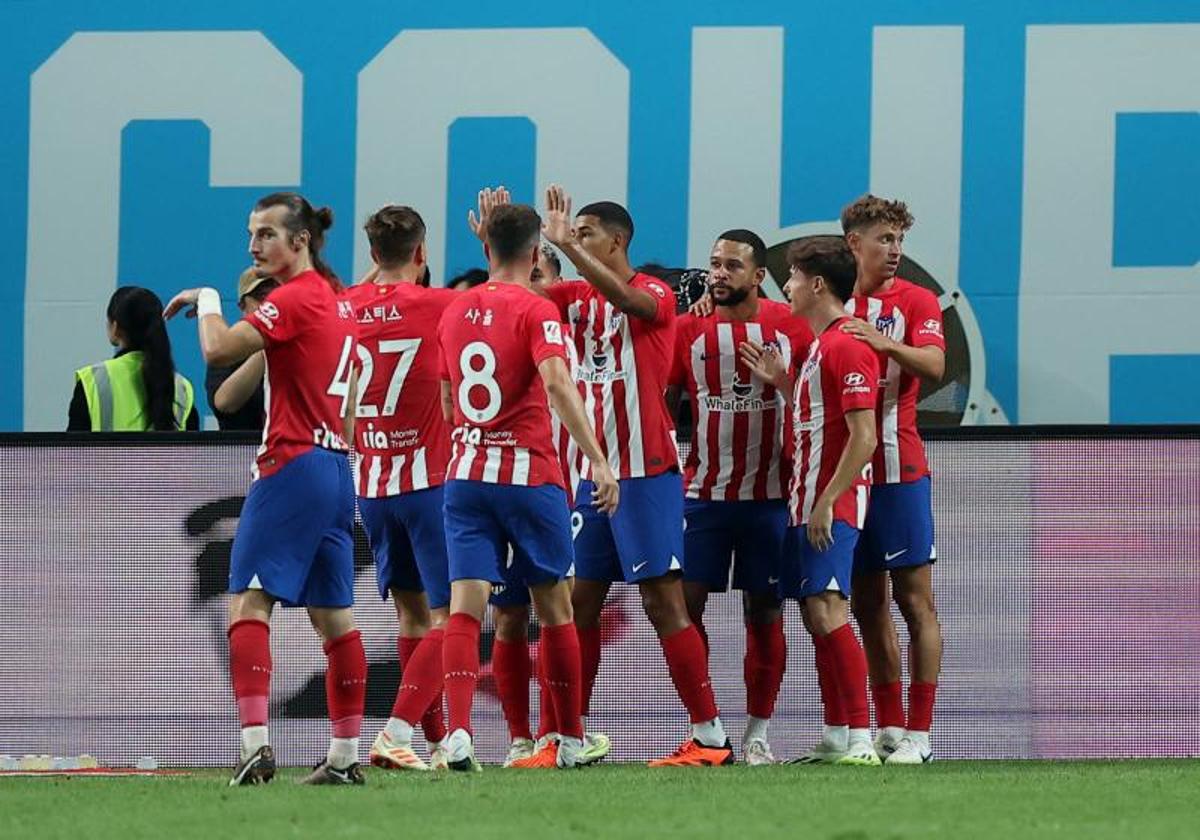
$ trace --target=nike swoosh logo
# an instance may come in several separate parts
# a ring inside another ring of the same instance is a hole
[[[769,585],[773,585],[778,584],[780,578],[776,577],[768,577],[767,581]]]
[[[909,550],[906,548],[899,551],[885,553],[884,558],[885,562],[889,562],[894,559],[906,553]]]
[[[632,572],[637,573],[648,564],[648,561],[644,561],[641,563],[632,565]]]
[[[338,769],[327,765],[327,770],[328,774],[343,782],[347,782],[351,781],[351,776],[349,768],[343,769]]]

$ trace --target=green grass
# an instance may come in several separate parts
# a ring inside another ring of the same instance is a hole
[[[606,765],[575,772],[507,771],[489,768],[482,775],[394,774],[370,771],[364,788],[307,788],[292,784],[304,771],[287,769],[268,787],[231,789],[224,786],[228,774],[205,769],[187,777],[125,778],[0,778],[0,838],[108,837],[205,838],[307,837],[438,838],[717,837],[739,840],[771,836],[839,839],[1029,837],[1138,838],[1196,836],[1200,829],[1200,761],[1116,761],[1112,762],[941,762],[922,768],[742,767],[696,770],[656,770],[630,765]]]

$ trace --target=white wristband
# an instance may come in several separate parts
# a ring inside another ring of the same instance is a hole
[[[198,319],[210,314],[222,315],[221,301],[219,293],[214,289],[210,287],[201,288],[198,294],[196,309]]]

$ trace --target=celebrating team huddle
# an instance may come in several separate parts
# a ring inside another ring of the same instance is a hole
[[[920,379],[939,380],[945,367],[940,305],[933,294],[896,276],[911,216],[903,203],[865,195],[842,211],[843,235],[798,240],[788,250],[787,306],[764,296],[767,248],[754,232],[736,228],[718,235],[710,254],[707,297],[680,317],[671,287],[629,263],[634,221],[621,205],[600,200],[577,210],[560,186],[549,188],[542,214],[488,188],[469,219],[488,261],[488,281],[465,292],[428,288],[425,225],[411,207],[385,206],[365,223],[375,267],[363,281],[345,290],[319,254],[332,214],[289,192],[265,197],[250,216],[250,250],[257,272],[281,282],[254,314],[228,326],[212,288],[183,291],[168,304],[166,315],[194,307],[206,362],[227,364],[263,354],[266,426],[230,561],[230,671],[241,724],[241,758],[230,785],[265,783],[276,773],[267,720],[271,667],[269,619],[275,602],[306,608],[328,655],[326,690],[332,731],[328,753],[305,782],[360,785],[359,747],[366,679],[366,656],[352,617],[354,496],[374,554],[380,596],[395,603],[402,674],[390,718],[368,749],[372,765],[397,770],[477,770],[470,713],[479,676],[481,626],[490,605],[498,626],[493,672],[512,740],[506,767],[569,768],[593,764],[609,754],[610,738],[587,728],[601,656],[601,613],[613,582],[635,584],[692,729],[680,747],[650,766],[718,766],[737,758],[719,713],[703,619],[709,593],[741,589],[745,620],[746,724],[739,751],[748,765],[777,763],[767,734],[788,657],[782,602],[795,599],[813,643],[825,725],[817,743],[797,763],[920,764],[932,758],[929,734],[942,645],[932,596],[933,530],[929,472],[915,422]],[[893,597],[909,627],[911,679],[905,713]],[[687,402],[695,433],[680,465],[674,415]],[[535,663],[522,640],[530,603],[541,626]],[[536,740],[528,723],[530,676],[542,689]],[[563,281],[548,242],[573,264],[581,280]],[[431,749],[427,760],[413,748],[417,726]],[[871,697],[878,733],[870,738]]]

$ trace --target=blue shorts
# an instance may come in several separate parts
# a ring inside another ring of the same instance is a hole
[[[452,480],[446,483],[444,493],[444,513],[450,580],[485,580],[498,585],[527,587],[560,580],[567,576],[573,563],[570,518],[565,491],[560,487],[548,484],[531,487],[493,484],[464,480]],[[510,565],[508,547],[515,546]]]
[[[508,559],[503,573],[504,583],[494,586],[489,598],[489,603],[493,606],[503,608],[522,606],[528,607],[531,602],[531,598],[528,587],[522,584],[513,570],[520,567],[513,562],[515,558],[514,553],[519,550],[510,546]],[[570,516],[572,537],[576,536],[582,526],[582,515],[577,512],[572,512]],[[575,576],[574,562],[565,575],[569,578]]]
[[[915,482],[874,485],[871,490],[870,502],[861,537],[855,554],[854,574],[879,573],[900,568],[921,566],[936,561],[930,477],[926,476]]]
[[[672,471],[651,477],[619,480],[620,496],[617,512],[611,517],[599,511],[592,503],[594,484],[587,480],[581,481],[575,509],[580,518],[575,538],[576,575],[582,580],[635,582],[660,577],[670,572],[683,570],[683,499],[682,476],[677,472]]]
[[[438,609],[449,605],[449,582],[445,532],[443,524],[443,487],[437,486],[396,496],[375,498],[359,497],[358,506],[375,558],[378,589],[382,598],[387,599],[389,589],[426,593],[430,609]]]
[[[780,578],[780,566],[788,520],[787,504],[782,500],[758,501],[715,501],[684,499],[685,521],[684,544],[685,560],[684,581],[706,584],[710,592],[723,592],[729,589],[731,564],[733,588],[753,593],[776,592]]]
[[[503,579],[502,583],[494,585],[489,598],[489,604],[496,607],[505,608],[528,606],[532,601],[527,587],[518,579],[517,566],[515,560],[515,553],[510,546],[502,574]]]
[[[802,526],[787,528],[779,591],[780,598],[791,598],[799,601],[829,591],[836,591],[846,598],[850,597],[855,548],[859,537],[859,530],[837,519],[832,526],[833,546],[819,553],[808,540],[806,528]]]
[[[232,594],[259,588],[288,606],[343,608],[353,605],[354,572],[352,535],[355,493],[347,455],[316,447],[283,466],[277,473],[254,481],[246,497],[231,551],[229,589]]]

